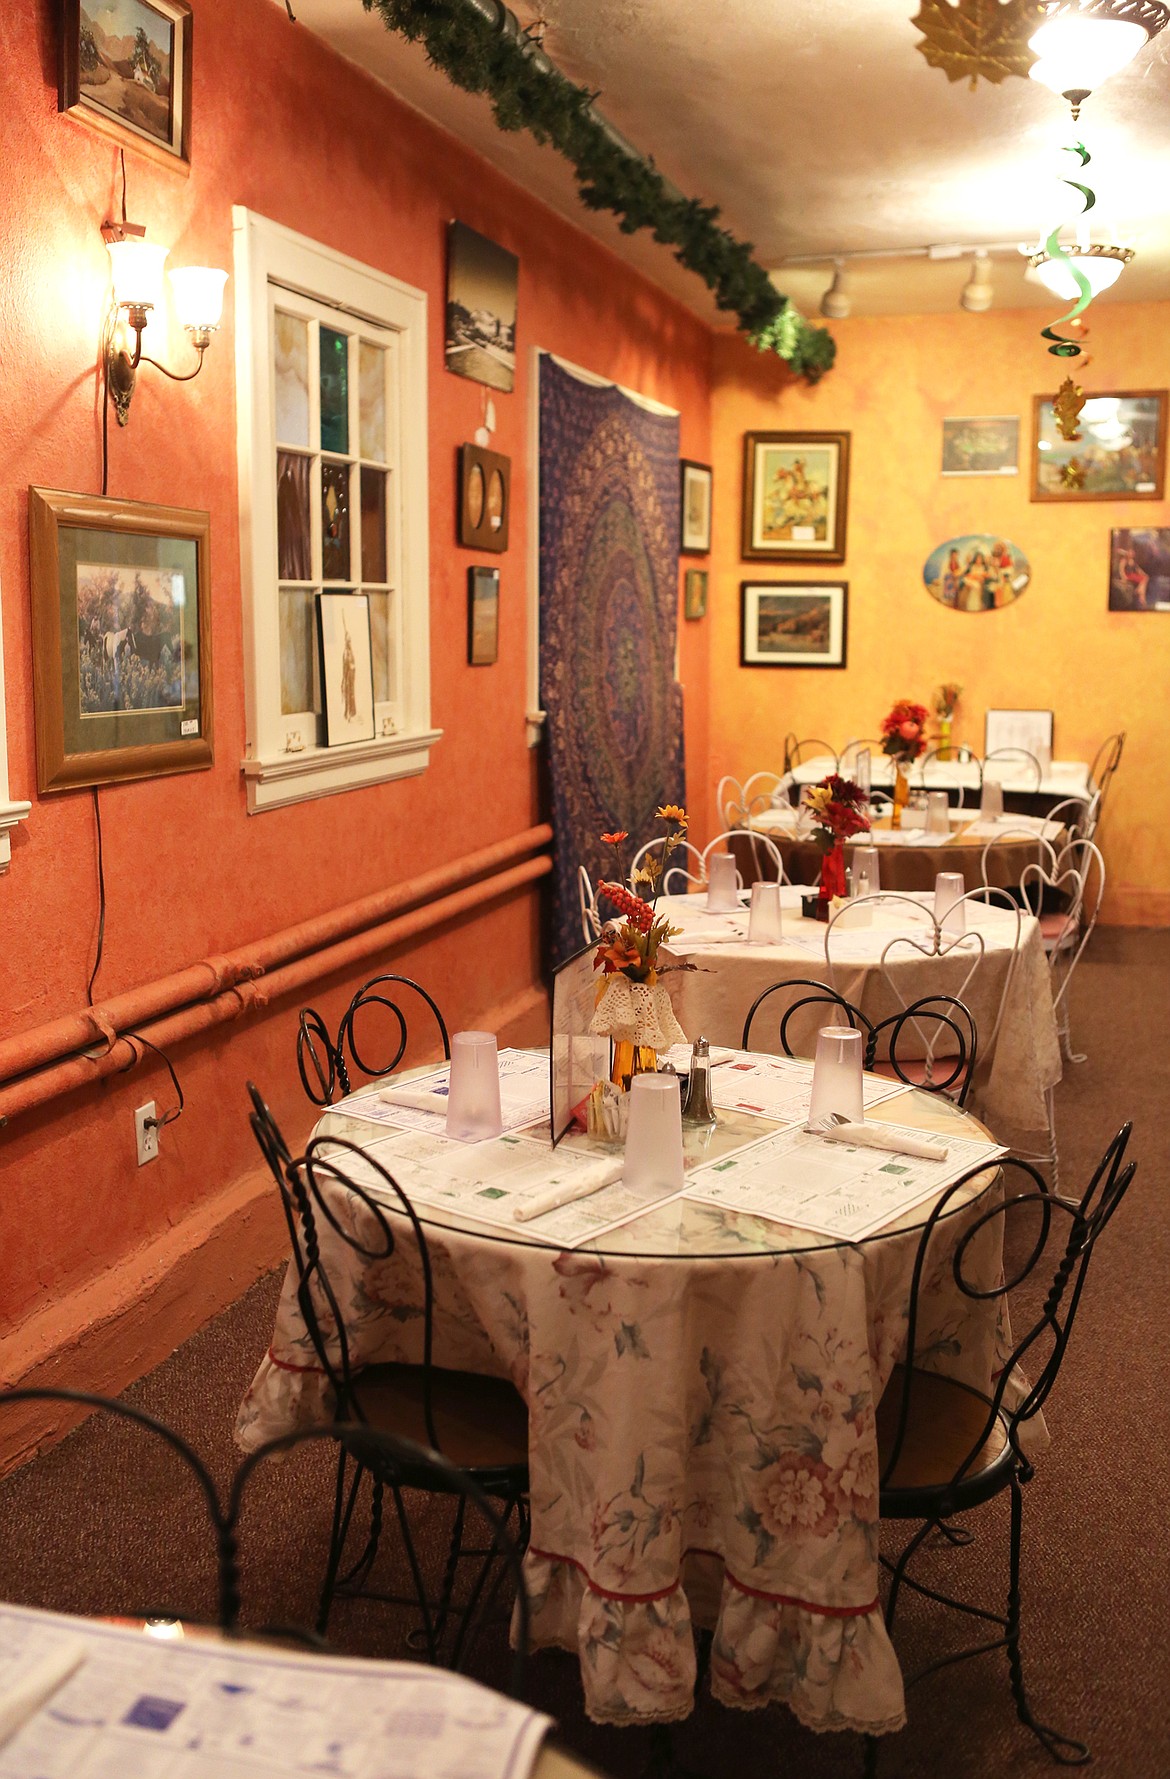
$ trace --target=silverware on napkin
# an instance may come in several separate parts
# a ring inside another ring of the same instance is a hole
[[[805,1128],[808,1133],[818,1135],[828,1140],[931,1160],[946,1160],[949,1150],[945,1145],[922,1138],[906,1136],[890,1127],[879,1124],[854,1122],[846,1119],[840,1114],[833,1113],[815,1123],[806,1124]]]

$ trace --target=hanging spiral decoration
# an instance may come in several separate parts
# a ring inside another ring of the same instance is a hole
[[[1091,284],[1079,267],[1061,247],[1059,235],[1063,222],[1057,222],[1044,245],[1050,260],[1062,262],[1066,265],[1078,290],[1078,297],[1070,309],[1049,326],[1041,330],[1041,337],[1052,342],[1048,348],[1050,354],[1069,359],[1080,356],[1083,348],[1074,334],[1062,335],[1057,328],[1078,318],[1091,302],[1093,294]],[[1095,192],[1087,185],[1071,178],[1063,181],[1082,196],[1083,201],[1081,215],[1086,215],[1096,204]],[[1077,155],[1082,171],[1092,158],[1082,142],[1065,148],[1061,151]]]

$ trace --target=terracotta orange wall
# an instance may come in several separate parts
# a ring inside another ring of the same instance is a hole
[[[128,150],[129,214],[172,245],[174,261],[231,265],[230,205],[239,203],[425,289],[429,296],[432,719],[445,733],[424,776],[249,818],[239,769],[245,739],[231,287],[223,326],[198,380],[181,388],[145,371],[126,432],[110,427],[110,494],[211,511],[216,759],[212,771],[101,790],[108,910],[99,999],[263,935],[528,827],[537,817],[536,757],[524,745],[527,348],[536,343],[682,410],[682,453],[709,459],[710,334],[685,311],[331,52],[269,0],[198,7],[191,176],[183,178]],[[9,157],[0,200],[0,327],[7,388],[0,412],[0,571],[12,796],[33,798],[32,818],[16,832],[11,870],[0,882],[0,1036],[80,1008],[94,953],[97,897],[91,793],[36,798],[27,548],[27,484],[96,492],[101,482],[95,362],[108,273],[98,225],[117,205],[116,148],[56,108],[56,4],[11,0],[5,13],[0,105]],[[293,1065],[294,1005],[177,1048],[188,1111],[163,1137],[160,1162],[136,1169],[131,1109],[147,1097],[173,1098],[160,1068],[67,1099],[0,1132],[0,1330],[68,1300],[148,1245],[177,1237],[257,1159],[244,1118],[244,1080],[254,1075],[299,1135],[308,1123]],[[480,424],[481,388],[443,371],[444,224],[455,215],[517,252],[520,259],[518,388],[497,400],[497,447],[513,458],[513,545],[502,564],[500,663],[489,669],[466,666],[466,553],[453,545],[455,450]],[[539,982],[538,897],[528,893],[396,960],[429,983],[455,1026],[533,1009]],[[701,768],[708,754],[704,626],[689,625],[681,641],[690,751]],[[204,1279],[205,1314],[249,1280]],[[338,981],[319,999],[336,1012],[354,985]],[[147,348],[175,362],[185,347],[175,336]]]
[[[839,346],[836,368],[811,389],[732,338],[716,342],[714,408],[716,562],[712,580],[710,779],[777,767],[784,732],[819,736],[840,745],[853,735],[873,735],[890,702],[903,695],[927,702],[941,681],[954,679],[964,686],[955,734],[981,750],[986,707],[1053,707],[1057,757],[1090,759],[1106,733],[1125,727],[1129,741],[1102,830],[1110,875],[1108,913],[1113,920],[1170,924],[1170,828],[1165,774],[1167,669],[1170,665],[1170,615],[1111,614],[1106,608],[1110,527],[1170,524],[1167,502],[1032,503],[1029,498],[1033,395],[1052,392],[1065,372],[1039,339],[1043,315],[1029,312],[852,319],[832,325]],[[850,431],[852,455],[846,562],[840,567],[743,563],[738,556],[744,431],[804,429]],[[842,672],[739,667],[739,587],[742,580],[839,579],[849,583],[848,665]],[[941,608],[924,589],[921,568],[934,545],[954,535],[980,530],[1006,536],[1030,558],[1032,581],[1017,603],[991,614],[965,614]],[[1092,363],[1083,376],[1089,393],[1166,387],[1170,382],[1170,304],[1109,304],[1092,311]],[[1017,413],[1021,418],[1021,474],[1012,478],[944,479],[939,473],[943,416]]]

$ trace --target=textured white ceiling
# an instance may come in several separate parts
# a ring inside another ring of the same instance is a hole
[[[831,268],[789,266],[790,258],[948,243],[1034,242],[1059,216],[1074,216],[1080,202],[1059,180],[1077,164],[1060,146],[1076,139],[1064,102],[1033,82],[1012,77],[999,86],[951,84],[916,51],[915,0],[544,0],[545,48],[566,74],[599,92],[598,108],[686,192],[720,205],[727,226],[752,241],[782,290],[814,314]],[[701,284],[647,237],[628,237],[578,204],[571,172],[553,150],[496,130],[486,101],[460,92],[355,0],[296,0],[299,27],[315,32],[413,106],[461,138],[541,199],[608,244],[708,320],[717,316]],[[1165,299],[1170,292],[1170,27],[1131,66],[1088,99],[1079,130],[1094,159],[1085,177],[1098,193],[1092,233],[1135,247],[1138,255],[1104,302]],[[954,308],[970,264],[906,260],[858,263],[849,274],[855,314],[927,312]],[[997,307],[1053,306],[1053,298],[1024,282],[1022,258],[996,258],[993,273]],[[535,8],[513,4],[527,22]]]

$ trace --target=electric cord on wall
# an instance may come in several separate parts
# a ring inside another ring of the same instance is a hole
[[[106,897],[101,819],[98,789],[94,784],[92,792],[96,831],[99,903],[96,953],[92,971],[87,982],[87,1005],[93,1006],[93,989],[103,956],[106,909]]]
[[[177,1096],[178,1104],[160,1117],[143,1119],[144,1128],[160,1129],[165,1125],[175,1122],[182,1114],[185,1104],[182,1088],[175,1069],[169,1057],[160,1047],[136,1032],[126,1032],[119,1035],[132,1045],[141,1045],[150,1050],[162,1060],[168,1071]]]

